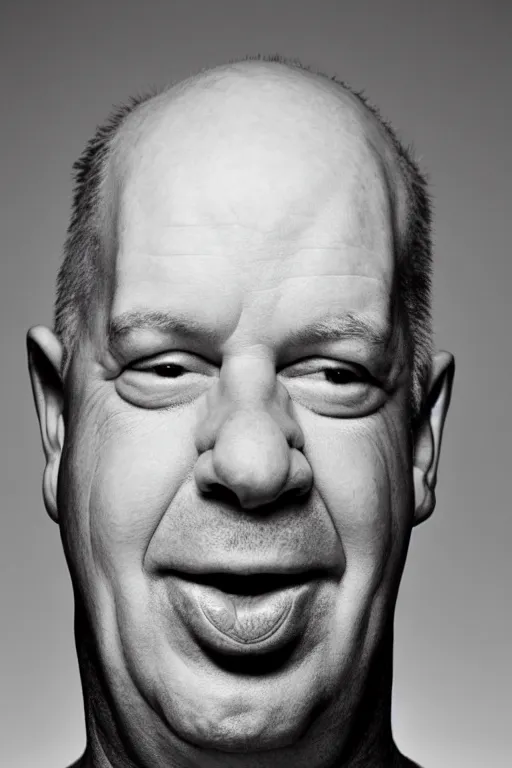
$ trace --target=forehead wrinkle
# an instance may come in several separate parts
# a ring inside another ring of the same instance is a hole
[[[370,253],[380,251],[389,238],[389,203],[386,184],[379,169],[375,167],[370,173],[366,171],[349,180],[344,191],[332,177],[324,180],[314,194],[310,192],[297,199],[310,207],[299,212],[294,210],[295,200],[279,201],[272,209],[271,220],[266,219],[268,211],[264,208],[263,219],[259,220],[257,203],[247,209],[248,215],[228,220],[216,210],[216,202],[211,195],[213,207],[209,213],[208,198],[196,221],[185,221],[172,203],[179,195],[179,189],[172,190],[168,206],[150,210],[145,207],[143,198],[140,194],[125,205],[120,235],[128,249],[163,256],[167,253],[202,253],[253,252],[284,247],[285,251],[324,248],[333,249],[338,246],[360,248]],[[187,216],[188,209],[193,217],[196,206],[193,199],[191,208],[184,207],[182,213]]]

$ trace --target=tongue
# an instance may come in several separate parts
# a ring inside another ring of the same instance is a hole
[[[228,595],[217,590],[209,590],[201,595],[200,603],[202,610],[209,622],[220,632],[238,642],[247,644],[259,642],[274,634],[285,620],[291,609],[293,601],[293,596],[282,592],[250,597],[234,595]]]

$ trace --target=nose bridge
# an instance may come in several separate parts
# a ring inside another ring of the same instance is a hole
[[[197,445],[200,454],[196,468],[196,479],[201,490],[209,492],[216,486],[223,486],[234,493],[243,507],[252,508],[271,502],[287,490],[293,490],[297,493],[305,492],[309,486],[310,474],[309,466],[300,452],[304,443],[302,431],[292,412],[290,400],[287,391],[277,378],[273,361],[254,357],[225,361],[218,382],[208,393],[205,417],[198,426]]]
[[[255,439],[261,441],[266,435],[268,439],[278,439],[278,428],[286,442],[295,447],[301,449],[304,441],[301,428],[293,416],[290,399],[284,386],[278,381],[273,361],[254,357],[227,360],[223,365],[217,386],[208,393],[206,418],[199,431],[205,431],[200,442],[203,450],[213,447],[213,443],[219,440],[223,431],[227,430],[233,435],[238,428],[246,440]]]
[[[273,362],[270,358],[260,355],[253,354],[247,355],[234,356],[225,360],[220,373],[220,390],[223,397],[229,400],[234,404],[246,405],[250,404],[269,403],[276,390],[277,379]]]

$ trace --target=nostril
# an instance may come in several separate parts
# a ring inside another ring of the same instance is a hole
[[[298,498],[302,499],[304,496],[309,495],[311,489],[311,485],[303,485],[303,486],[287,490],[281,497],[282,503],[286,503],[291,502]]]
[[[275,499],[271,501],[264,501],[256,498],[252,500],[246,499],[242,499],[233,491],[220,483],[211,483],[208,487],[202,490],[203,495],[207,496],[209,499],[221,502],[232,508],[238,509],[243,508],[249,510],[253,509],[263,516],[270,514],[275,514],[277,510],[297,503],[297,500],[304,501],[304,497],[310,492],[310,488],[294,488],[286,490]]]
[[[240,506],[240,503],[236,493],[220,483],[210,483],[207,488],[202,491],[205,495],[218,501],[221,501],[231,506]]]

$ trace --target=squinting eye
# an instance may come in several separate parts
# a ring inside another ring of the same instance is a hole
[[[152,409],[173,407],[192,402],[207,389],[218,374],[217,368],[203,358],[193,354],[178,351],[136,362],[124,369],[116,381],[116,388],[121,397],[136,406]]]
[[[281,377],[292,399],[317,414],[338,418],[357,418],[370,414],[382,405],[386,398],[386,392],[380,383],[363,367],[355,364],[336,364],[335,360],[309,358],[289,367],[281,372]]]
[[[326,368],[324,371],[325,378],[331,383],[341,385],[345,384],[360,383],[362,378],[352,370],[345,368]]]
[[[176,378],[183,375],[187,371],[184,367],[179,365],[170,363],[160,364],[152,366],[141,370],[144,370],[155,373],[158,376],[165,378]]]

